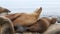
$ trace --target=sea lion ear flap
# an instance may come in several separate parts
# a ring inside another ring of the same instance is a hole
[[[55,24],[57,20],[57,18],[52,18],[50,23],[53,24]]]

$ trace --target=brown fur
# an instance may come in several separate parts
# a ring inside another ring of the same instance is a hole
[[[3,16],[0,16],[0,27],[1,31],[0,29],[0,34],[14,34],[14,28],[12,22],[7,18]]]
[[[5,12],[12,12],[10,10],[6,9],[7,8],[0,7],[0,13]]]
[[[46,28],[48,28],[50,23],[46,20],[44,19],[40,19],[36,22],[34,23],[36,24],[34,24],[30,26],[29,26],[27,30],[33,32],[38,32],[42,33],[48,29]]]
[[[22,16],[20,15],[24,13],[16,13],[14,14],[9,14],[4,17],[6,17],[10,19],[12,21],[13,21],[20,16]]]
[[[46,31],[51,24],[55,24],[57,19],[55,18],[50,18],[52,19],[45,17],[40,18],[37,22],[34,23],[36,24],[34,24],[30,26],[29,26],[27,30],[33,32],[38,32],[42,33]]]
[[[57,18],[52,17],[50,24],[51,22],[51,24],[55,24],[57,20]]]
[[[44,19],[48,21],[49,21],[50,24],[55,24],[57,20],[57,18],[52,17],[50,18],[46,17],[42,17],[42,19]]]
[[[23,13],[23,14],[18,13],[12,16],[10,16],[10,20],[12,18],[12,19],[15,19],[13,20],[13,25],[18,25],[18,24],[23,26],[28,26],[28,25],[34,24],[37,20],[40,14],[41,14],[42,8],[39,8],[38,10],[31,14],[26,14],[26,13]],[[18,18],[17,15],[19,15]],[[9,18],[9,16],[7,16]],[[19,14],[20,14],[20,15]],[[16,17],[16,18],[15,17]],[[17,19],[16,19],[17,18]]]

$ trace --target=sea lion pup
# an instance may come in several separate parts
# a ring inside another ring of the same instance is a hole
[[[14,28],[12,22],[7,18],[3,16],[0,16],[0,30],[1,28],[0,33],[3,34],[14,34]]]
[[[14,25],[19,24],[23,26],[28,26],[35,23],[38,19],[38,18],[42,11],[42,8],[39,8],[39,9],[34,12],[35,13],[30,14],[22,13],[23,14],[18,13],[13,16],[11,16],[13,21],[13,25],[16,26]],[[17,14],[21,14],[19,15],[17,17]],[[7,17],[10,19],[8,16]],[[14,19],[13,20],[13,18],[14,18]]]
[[[47,20],[43,19],[40,19],[36,22],[34,22],[36,23],[30,26],[29,25],[27,31],[33,32],[37,32],[42,33],[45,31],[46,31],[50,24]]]
[[[60,24],[53,24],[42,34],[60,34]]]
[[[42,19],[44,19],[50,22],[50,24],[55,24],[57,20],[57,18],[52,17],[48,18],[50,17],[42,17]]]

